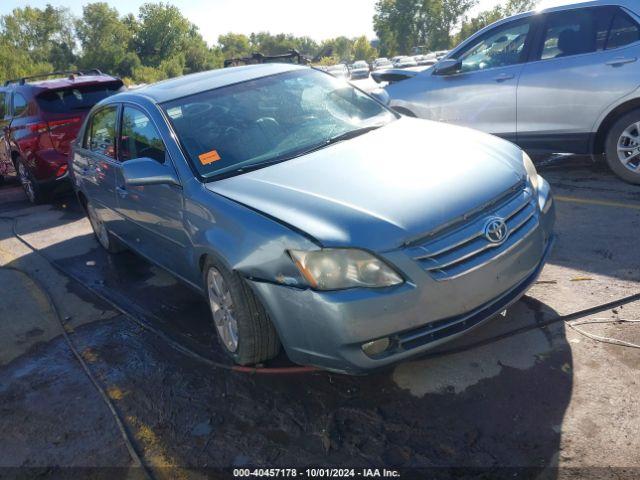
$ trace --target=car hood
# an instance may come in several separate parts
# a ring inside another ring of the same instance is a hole
[[[404,117],[384,127],[295,159],[251,172],[205,184],[208,189],[307,233],[324,246],[347,246],[379,251],[391,250],[455,220],[498,197],[519,183],[525,176],[520,150],[508,142],[474,130],[433,122]]]

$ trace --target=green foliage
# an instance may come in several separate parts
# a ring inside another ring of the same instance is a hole
[[[478,0],[377,0],[374,18],[374,29],[380,41],[380,54],[388,57],[400,54],[412,54],[415,46],[425,51],[448,49],[482,28],[500,19],[535,7],[537,0],[507,0],[504,4],[483,12],[473,18],[466,18],[467,12],[476,4]]]
[[[211,47],[204,40],[197,27],[184,17],[178,8],[167,3],[144,3],[137,14],[122,15],[105,1],[85,4],[80,17],[73,17],[66,8],[48,5],[41,9],[32,7],[16,8],[9,15],[0,16],[0,80],[57,70],[98,68],[106,73],[121,76],[127,84],[150,83],[175,76],[222,67],[225,58],[248,56],[256,51],[269,55],[282,54],[294,49],[309,57],[328,57],[321,60],[328,63],[349,62],[362,59],[371,60],[378,54],[365,37],[353,39],[340,37],[326,41],[320,45],[311,38],[265,32],[254,33],[250,36],[234,33],[219,36],[218,45]]]
[[[353,48],[353,59],[357,61],[358,60],[364,60],[370,62],[374,60],[377,56],[377,49],[373,48],[368,40],[365,36],[361,36],[354,41]]]
[[[218,43],[225,58],[235,58],[247,56],[251,54],[251,47],[249,38],[247,36],[242,34],[228,33],[228,34],[219,36]]]
[[[538,0],[508,0],[504,6],[499,5],[490,10],[484,11],[472,18],[463,20],[460,31],[455,35],[453,43],[455,45],[459,43],[483,28],[501,19],[515,14],[534,9]]]
[[[450,48],[452,31],[467,11],[475,4],[477,0],[378,0],[375,8],[374,27],[380,41],[380,51],[383,56],[392,56],[398,54],[413,54],[413,48],[419,46],[428,51]]]

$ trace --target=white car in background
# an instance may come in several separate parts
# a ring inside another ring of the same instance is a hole
[[[392,61],[387,58],[383,57],[382,57],[375,60],[374,61],[372,65],[372,68],[374,71],[379,70],[393,68],[393,64]]]
[[[337,78],[345,79],[349,79],[350,75],[349,69],[348,69],[347,65],[343,64],[336,64],[338,65],[329,66],[326,71],[333,76]]]
[[[356,61],[351,67],[350,75],[352,79],[363,79],[368,78],[370,73],[370,69],[369,64],[365,61]]]

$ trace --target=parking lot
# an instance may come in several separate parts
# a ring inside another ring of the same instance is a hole
[[[534,289],[503,316],[435,353],[369,376],[353,377],[321,372],[278,374],[242,373],[212,366],[211,362],[227,362],[214,344],[206,302],[167,274],[130,253],[110,257],[99,247],[75,198],[59,198],[53,205],[29,206],[16,183],[0,187],[0,387],[0,467],[32,467],[19,473],[74,477],[77,472],[66,467],[88,467],[96,477],[113,478],[115,472],[144,475],[134,460],[138,456],[154,478],[200,478],[221,466],[309,466],[478,467],[489,478],[632,478],[640,472],[640,453],[636,447],[640,431],[640,350],[595,340],[576,331],[640,345],[640,325],[620,320],[640,320],[639,301],[549,321],[640,293],[640,190],[579,158],[542,169],[556,194],[558,244]],[[63,331],[114,408],[112,413],[66,343]],[[287,367],[289,363],[284,355],[272,362],[272,367]],[[600,322],[573,327],[563,320]],[[433,477],[442,470],[429,470],[416,478]]]

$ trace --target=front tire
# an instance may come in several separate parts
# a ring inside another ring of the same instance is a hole
[[[219,262],[209,258],[205,264],[203,271],[204,281],[212,317],[218,340],[224,351],[236,363],[242,365],[251,365],[263,362],[275,357],[280,352],[280,343],[277,333],[264,308],[253,292],[243,279],[237,273],[229,271]]]
[[[115,254],[125,250],[124,246],[109,232],[105,224],[94,207],[91,202],[87,202],[86,207],[87,215],[94,233],[98,242],[107,252]]]
[[[625,181],[634,184],[640,184],[640,109],[628,113],[616,121],[610,129],[608,133],[605,145],[606,160],[609,167],[616,175]]]

